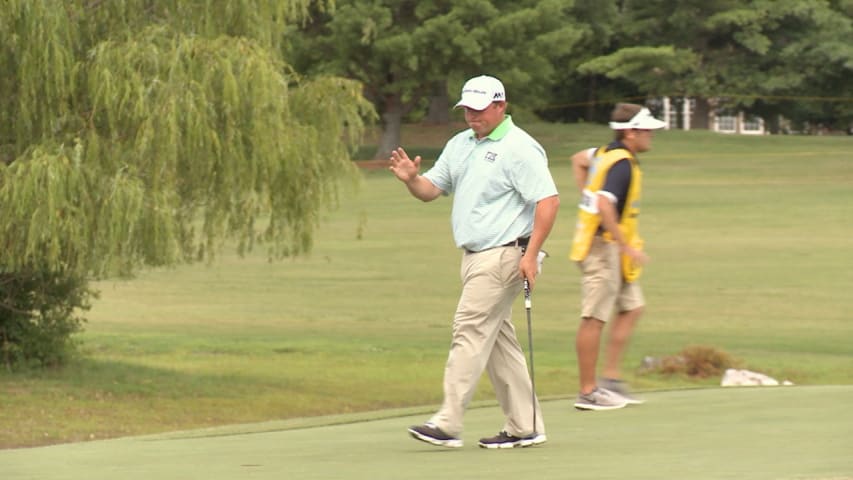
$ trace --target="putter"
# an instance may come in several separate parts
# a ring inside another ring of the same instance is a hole
[[[531,312],[532,304],[528,279],[526,277],[523,282],[524,294],[524,300],[526,313],[528,332],[529,356],[530,371],[532,394],[533,418],[533,438],[537,436],[536,422],[537,418],[536,404],[535,379],[532,328]],[[541,249],[537,257],[538,273],[541,273],[543,260],[548,257],[548,253]]]
[[[537,416],[535,386],[535,377],[532,333],[531,310],[532,304],[530,294],[529,283],[527,277],[524,280],[524,300],[526,313],[528,332],[529,358],[532,395],[533,417],[533,437],[535,438],[537,434],[536,422]]]

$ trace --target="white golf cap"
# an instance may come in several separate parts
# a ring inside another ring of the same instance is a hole
[[[663,128],[666,126],[665,122],[654,118],[648,108],[643,108],[632,118],[626,122],[609,122],[610,128],[614,130],[627,130],[632,129],[647,130],[651,130]]]
[[[461,98],[454,107],[455,108],[462,106],[477,110],[483,110],[493,102],[498,101],[506,101],[506,96],[503,84],[496,78],[486,75],[482,75],[468,80],[464,85],[462,89]]]

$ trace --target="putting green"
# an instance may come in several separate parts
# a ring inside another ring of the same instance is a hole
[[[569,398],[542,402],[549,442],[539,447],[509,450],[483,450],[476,446],[477,437],[495,434],[503,420],[497,406],[470,409],[466,415],[465,447],[458,449],[437,448],[408,438],[405,427],[426,420],[428,413],[387,418],[379,411],[370,421],[354,421],[355,417],[337,417],[352,422],[321,425],[322,420],[278,422],[26,449],[0,451],[0,476],[3,480],[106,479],[112,480],[225,479],[243,478],[288,480],[323,479],[561,479],[767,479],[830,480],[853,479],[853,386],[706,388],[645,393],[646,404],[608,412],[580,412],[573,409]]]

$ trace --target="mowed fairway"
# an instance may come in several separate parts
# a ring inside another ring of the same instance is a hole
[[[217,263],[143,272],[135,280],[100,282],[101,299],[96,302],[81,340],[86,356],[61,370],[38,373],[0,373],[0,448],[21,447],[328,415],[417,407],[417,418],[384,420],[373,427],[394,435],[377,443],[394,447],[367,450],[380,458],[395,457],[401,450],[423,458],[418,476],[456,454],[433,452],[404,437],[408,422],[423,421],[441,401],[441,378],[450,338],[450,322],[459,291],[459,253],[451,242],[448,198],[422,205],[386,171],[366,172],[359,192],[343,191],[339,209],[325,215],[311,257],[268,263],[262,248],[242,260],[226,250]],[[635,427],[642,430],[665,421],[681,427],[663,431],[661,451],[686,449],[692,419],[669,408],[672,394],[687,408],[712,408],[719,401],[738,411],[730,390],[671,390],[719,385],[719,378],[695,379],[640,373],[642,357],[672,355],[689,345],[707,345],[730,353],[741,365],[802,386],[853,385],[853,295],[849,294],[853,279],[853,162],[850,137],[750,137],[674,131],[657,134],[653,151],[641,156],[645,176],[641,226],[652,261],[642,278],[649,306],[625,361],[625,373],[636,389],[661,399],[625,416],[651,415]],[[573,229],[575,193],[567,159],[575,150],[607,141],[611,134],[603,127],[535,124],[528,128],[546,147],[564,204],[546,248],[551,253],[532,297],[537,391],[551,401],[547,413],[553,442],[536,454],[572,461],[572,455],[590,459],[606,451],[604,440],[619,422],[590,426],[583,434],[601,436],[588,443],[577,438],[575,421],[609,417],[577,417],[567,406],[577,389],[574,337],[577,321],[579,272],[566,258]],[[775,416],[802,419],[802,408],[810,403],[851,405],[848,390],[798,389],[802,397],[780,399]],[[403,137],[412,154],[437,151],[450,131],[409,127]],[[647,452],[640,439],[631,435],[624,452],[637,448],[637,477],[652,478],[665,465],[641,460]],[[469,430],[475,436],[495,433],[501,425],[494,411],[478,421],[485,410],[472,412]],[[828,426],[838,429],[853,422],[846,409],[828,408],[829,417],[815,424],[815,436]],[[524,311],[519,301],[516,315],[520,341],[527,346]],[[361,429],[346,426],[353,443],[369,449],[372,437],[356,441]],[[46,455],[88,448],[78,445],[34,451]],[[476,400],[487,403],[494,397],[485,379]],[[126,455],[145,442],[122,440],[104,445],[132,446]],[[784,429],[785,421],[773,421],[750,429]],[[286,435],[263,449],[299,443]],[[747,405],[740,414],[761,412],[762,402]],[[725,430],[735,440],[759,433]],[[712,436],[720,448],[730,448],[730,440]],[[199,447],[213,461],[218,452]],[[145,464],[157,465],[157,454]]]
[[[476,447],[476,436],[490,433],[501,417],[497,407],[472,409],[467,416],[466,445],[459,449],[444,449],[405,438],[404,426],[419,419],[413,417],[336,419],[341,423],[316,427],[302,427],[296,422],[278,422],[32,449],[0,451],[0,468],[6,479],[96,480],[176,479],[199,478],[218,480],[241,478],[262,479],[349,479],[353,480],[463,478],[600,479],[709,479],[840,480],[853,478],[853,423],[847,410],[853,399],[853,386],[710,389],[650,393],[646,405],[613,412],[575,412],[566,400],[542,402],[549,427],[549,442],[541,446],[515,450],[489,451]]]

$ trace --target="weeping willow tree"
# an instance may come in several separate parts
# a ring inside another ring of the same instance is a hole
[[[360,84],[335,77],[303,78],[286,63],[288,33],[313,10],[322,11],[335,7],[331,0],[125,0],[120,2],[89,0],[4,0],[0,15],[0,240],[0,353],[7,366],[22,362],[53,364],[63,362],[94,293],[88,281],[106,276],[130,274],[140,268],[211,260],[227,241],[234,241],[242,253],[262,242],[272,259],[308,253],[323,208],[334,206],[341,182],[357,178],[349,156],[373,110],[362,97]]]

